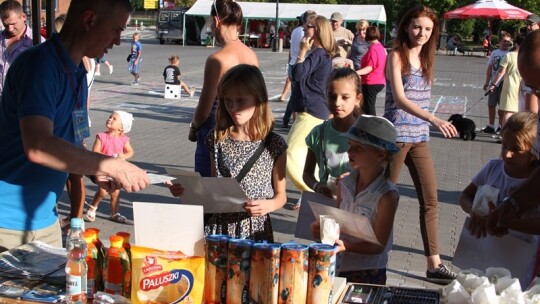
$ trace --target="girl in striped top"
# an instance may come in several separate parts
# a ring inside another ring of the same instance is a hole
[[[437,283],[448,283],[457,276],[440,262],[437,234],[438,226],[438,202],[435,170],[428,142],[429,138],[429,124],[433,125],[438,128],[445,137],[454,137],[457,133],[455,127],[450,123],[435,116],[429,112],[431,93],[431,86],[433,79],[433,64],[439,32],[439,24],[436,14],[429,8],[420,5],[413,8],[407,12],[399,24],[393,50],[388,57],[386,68],[386,95],[384,116],[394,124],[397,131],[397,146],[401,150],[394,156],[391,166],[391,179],[393,183],[397,183],[401,168],[405,164],[409,169],[417,194],[420,207],[420,227],[427,264],[426,276],[429,281]]]

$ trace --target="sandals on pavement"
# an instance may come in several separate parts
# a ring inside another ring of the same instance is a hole
[[[84,216],[85,219],[90,222],[94,222],[95,220],[96,215],[97,207],[95,207],[85,202],[85,205],[89,206]]]
[[[119,213],[117,213],[111,216],[111,220],[118,223],[126,224],[128,223],[128,219],[124,216]]]
[[[69,232],[71,227],[70,224],[70,218],[69,216],[64,218],[59,221],[61,229],[63,235],[67,235]]]

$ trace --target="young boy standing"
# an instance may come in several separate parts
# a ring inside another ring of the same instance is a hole
[[[140,35],[137,31],[133,35],[133,39],[131,43],[131,55],[128,67],[129,72],[134,76],[134,80],[131,85],[134,86],[139,85],[139,80],[140,78],[139,73],[142,61],[142,46],[139,40]]]

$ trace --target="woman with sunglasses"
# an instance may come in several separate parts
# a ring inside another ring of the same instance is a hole
[[[245,64],[257,66],[259,65],[258,59],[254,51],[243,43],[239,38],[243,17],[241,7],[235,1],[229,0],[214,0],[211,10],[212,23],[211,26],[212,33],[221,46],[221,49],[209,56],[206,61],[204,73],[204,81],[198,104],[196,108],[190,125],[189,140],[197,143],[195,158],[195,171],[200,173],[202,177],[211,175],[210,169],[211,165],[210,157],[210,153],[205,143],[208,132],[215,127],[215,114],[217,107],[217,88],[220,78],[231,68],[240,64]]]
[[[306,137],[313,128],[329,118],[330,113],[326,101],[326,84],[332,70],[332,59],[337,52],[337,47],[332,34],[332,28],[328,20],[323,16],[316,15],[306,20],[304,37],[300,43],[300,50],[291,74],[292,81],[296,83],[293,87],[290,99],[293,111],[297,112],[297,116],[290,130],[288,138],[287,163],[287,174],[297,188],[302,191],[312,191],[304,182],[302,176],[308,149],[305,141]],[[306,57],[308,50],[311,50],[310,54]]]

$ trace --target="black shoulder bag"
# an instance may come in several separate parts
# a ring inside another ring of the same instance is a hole
[[[267,142],[270,136],[270,134],[263,140],[262,140],[258,148],[246,163],[235,178],[238,182],[239,183],[242,181],[245,176],[251,169],[254,164],[260,156],[266,147],[267,146]]]

